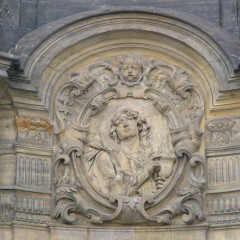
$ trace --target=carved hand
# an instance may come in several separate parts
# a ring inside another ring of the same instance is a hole
[[[158,172],[159,172],[161,168],[160,163],[155,161],[152,161],[147,164],[147,168],[149,175],[153,175],[153,173]]]
[[[154,176],[155,185],[157,190],[159,189],[163,189],[162,188],[165,183],[167,179],[163,176]]]

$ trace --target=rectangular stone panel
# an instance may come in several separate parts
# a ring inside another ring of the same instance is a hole
[[[21,3],[22,3],[21,8],[21,16],[20,20],[21,28],[35,29],[36,27],[37,6],[37,2],[34,2],[26,0],[22,0]]]
[[[240,222],[240,196],[239,192],[230,192],[226,193],[222,193],[214,194],[207,195],[207,209],[208,215],[207,219],[210,224],[218,225],[227,224],[235,224]]]
[[[10,117],[5,117],[1,116],[0,121],[0,127],[1,131],[0,132],[0,144],[13,144],[15,140],[16,136],[16,132],[14,128],[14,122],[13,117],[9,116]],[[3,115],[3,113],[0,114]]]
[[[139,239],[141,238],[136,238],[135,233],[136,235],[135,231],[132,231],[128,229],[121,230],[115,229],[97,229],[93,229],[88,232],[88,238],[91,239],[96,239],[100,240],[111,239],[115,240],[128,239]]]
[[[14,228],[13,233],[14,231],[14,240],[32,239],[37,240],[48,240],[50,239],[49,232],[47,228],[34,227],[32,226],[24,227],[20,225],[16,225],[16,223],[13,228]]]
[[[51,231],[51,240],[65,240],[69,238],[69,236],[71,236],[71,240],[87,240],[88,231],[87,229],[69,229],[65,227],[52,227],[50,231]]]
[[[16,211],[21,212],[29,212],[43,214],[50,214],[50,198],[36,197],[29,195],[17,195],[17,198]]]
[[[240,213],[227,213],[229,214],[219,215],[213,215],[208,217],[208,222],[213,225],[227,225],[225,224],[230,225],[239,224],[240,222]]]
[[[14,194],[12,193],[4,192],[0,192],[0,220],[4,222],[10,221],[14,219],[15,207],[15,203],[16,203]]]
[[[19,222],[35,224],[48,224],[50,219],[51,210],[50,201],[50,196],[46,195],[42,195],[40,196],[35,194],[29,193],[20,192],[16,194],[15,215],[15,221]]]
[[[210,214],[214,214],[233,213],[239,213],[240,211],[240,195],[239,195],[235,193],[227,193],[223,194],[212,195],[208,197],[208,202],[207,200],[208,208],[208,213]]]
[[[95,5],[91,6],[91,2],[88,1],[88,2],[84,4],[83,1],[80,5],[78,1],[74,0],[66,2],[61,0],[59,1],[50,1],[40,0],[38,3],[38,27],[50,22],[75,14],[81,12],[95,9]]]
[[[2,29],[2,39],[1,43],[2,41],[1,51],[5,51],[6,52],[10,50],[10,49],[14,47],[17,40],[17,29],[11,28],[7,29]]]
[[[18,154],[17,159],[17,176],[16,181],[18,186],[30,186],[40,188],[49,189],[50,185],[50,160],[46,157],[42,156],[32,155]]]
[[[210,149],[212,151],[212,155],[214,155],[214,150],[216,155],[224,148],[225,149],[232,150],[230,149],[234,146],[239,146],[240,138],[240,119],[238,118],[228,117],[230,118],[220,118],[209,120],[207,122],[205,126],[206,127],[205,131],[206,145],[207,153]]]
[[[29,214],[25,213],[16,213],[15,220],[19,222],[27,223],[38,224],[48,224],[50,219],[48,216],[36,215]]]
[[[222,0],[218,3],[220,3],[220,8],[221,16],[220,23],[221,27],[222,27],[230,32],[231,32],[237,35],[238,33],[239,35],[238,22],[238,4],[238,0]]]
[[[8,154],[1,154],[0,157],[0,166],[1,164],[0,171],[0,185],[6,186],[7,185],[11,185],[15,183],[15,171],[16,155],[14,154],[10,154],[10,153]]]
[[[108,239],[113,240],[157,240],[161,239],[162,240],[206,240],[206,228],[203,226],[199,227],[199,229],[193,228],[188,228],[184,227],[181,229],[176,228],[174,229],[166,227],[148,227],[144,226],[140,227],[134,227],[130,226],[126,227],[106,227],[102,228],[97,226],[93,227],[79,228],[59,227],[51,226],[51,240],[64,240],[70,236],[72,240],[77,240],[81,239],[92,240],[96,239],[99,240],[104,240]],[[191,234],[188,232],[191,231]]]
[[[207,19],[217,24],[219,24],[219,4],[218,0],[208,1],[193,1],[189,0],[179,1],[166,1],[166,0],[159,3],[153,3],[154,6],[161,7],[169,8],[196,15],[197,16]]]
[[[4,28],[17,28],[19,23],[19,16],[20,4],[20,0],[2,0],[0,3],[0,26],[4,26]]]
[[[0,239],[3,240],[12,240],[13,238],[13,232],[11,226],[6,226],[2,225],[4,226],[0,226]]]
[[[184,229],[180,230],[176,229],[169,230],[171,229],[164,229],[157,231],[150,228],[148,230],[142,231],[137,231],[136,234],[136,240],[146,240],[146,239],[157,240],[161,239],[162,240],[204,240],[206,239],[206,229],[200,229],[202,228],[196,229]]]
[[[47,23],[79,12],[96,9],[101,7],[126,6],[133,6],[132,2],[126,0],[116,1],[104,0],[91,2],[87,1],[81,1],[81,5],[78,0],[71,0],[66,4],[65,0],[51,0],[53,1],[40,0],[38,4],[38,26],[41,26]],[[138,6],[155,7],[172,9],[190,13],[195,15],[209,20],[219,25],[219,1],[217,0],[208,1],[190,0],[186,0],[182,1],[178,0],[169,1],[165,0],[160,1],[154,0],[146,2],[147,1],[140,0],[138,2]]]
[[[240,185],[240,174],[239,176],[240,168],[240,154],[236,154],[234,155],[218,156],[214,157],[210,157],[207,159],[208,175],[208,186],[211,188],[225,187],[230,186],[235,187]]]
[[[235,240],[239,239],[240,234],[240,230],[239,227],[234,227],[236,228],[221,228],[211,229],[208,234],[208,239],[215,240],[222,240],[235,239]]]
[[[36,118],[28,117],[18,116],[15,118],[15,122],[18,132],[18,136],[17,141],[19,144],[23,144],[39,146],[40,147],[45,146],[50,147],[52,143],[52,125],[47,121],[49,120],[41,118],[35,117]]]

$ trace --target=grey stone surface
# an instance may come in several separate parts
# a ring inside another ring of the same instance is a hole
[[[2,41],[0,46],[0,50],[6,52],[15,45],[17,41],[26,34],[43,25],[80,12],[106,7],[138,6],[147,7],[157,7],[177,10],[188,13],[206,19],[239,37],[239,4],[238,0],[210,0],[212,1],[204,0],[156,0],[146,1],[142,0],[132,1],[121,0],[117,1],[101,0],[98,1],[74,0],[0,0],[0,30],[2,30]],[[8,35],[9,31],[13,34],[10,36]]]
[[[44,41],[54,33],[69,25],[80,21],[86,19],[97,16],[112,14],[117,13],[117,14],[124,13],[148,13],[174,19],[190,25],[198,29],[216,42],[224,52],[227,56],[231,62],[232,68],[235,72],[239,71],[240,42],[228,32],[214,24],[204,19],[195,16],[190,14],[184,14],[183,12],[161,8],[126,7],[116,8],[105,8],[91,11],[87,11],[64,18],[63,19],[46,24],[39,29],[39,31],[35,31],[20,40],[19,41],[16,48],[11,50],[11,53],[16,54],[16,55],[21,54],[21,61],[19,69],[24,70],[26,62],[31,53],[38,47],[40,43]],[[232,70],[230,70],[230,74],[232,74]]]
[[[1,30],[2,36],[2,38],[1,41],[3,47],[4,45],[6,49],[10,49],[14,47],[15,45],[15,43],[17,39],[17,30],[13,28],[5,28],[7,29],[3,29]]]
[[[240,116],[239,41],[229,32],[238,33],[237,1],[200,1],[135,1],[139,8],[131,7],[129,1],[119,1],[114,4],[130,5],[124,8],[106,8],[112,1],[94,1],[90,3],[73,1],[42,1],[2,1],[6,9],[0,13],[5,18],[0,22],[6,26],[0,30],[0,43],[10,48],[20,37],[24,36],[11,53],[0,53],[0,240],[45,239],[50,240],[77,239],[180,240],[234,240],[239,238],[240,206]],[[134,110],[138,117],[133,119],[125,114]],[[16,18],[9,17],[14,11],[18,14]],[[109,188],[102,190],[107,181]],[[7,16],[9,5],[13,8]],[[83,13],[87,8],[94,11]],[[147,3],[153,8],[146,8]]]
[[[21,27],[20,30],[26,28],[31,29],[35,29],[37,25],[36,26],[37,20],[37,2],[32,2],[24,0],[23,0],[21,6],[21,16],[20,23]]]

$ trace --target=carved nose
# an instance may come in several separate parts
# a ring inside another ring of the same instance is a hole
[[[128,125],[128,121],[126,120],[125,119],[123,123],[124,127],[127,127]]]

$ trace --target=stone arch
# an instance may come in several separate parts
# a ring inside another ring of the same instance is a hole
[[[85,67],[91,62],[102,60],[106,57],[113,57],[123,54],[127,54],[129,50],[138,52],[143,55],[150,55],[154,57],[163,58],[169,63],[188,71],[195,86],[204,94],[205,102],[206,116],[210,111],[225,108],[237,109],[239,105],[239,97],[232,97],[239,93],[239,80],[238,76],[239,70],[238,59],[234,58],[240,52],[239,43],[234,40],[225,32],[205,21],[189,15],[173,11],[135,8],[131,10],[123,8],[119,9],[100,10],[92,12],[78,14],[44,26],[20,40],[11,53],[20,56],[21,61],[15,63],[10,80],[10,89],[14,105],[19,107],[21,113],[27,115],[28,110],[34,108],[39,116],[44,112],[44,116],[52,120],[54,116],[56,96],[61,86],[69,81],[71,73]],[[70,202],[62,214],[64,223],[72,223],[73,219],[69,218],[68,212],[75,208],[75,203]],[[84,213],[91,218],[93,222],[110,221],[111,217],[98,218],[92,213]],[[196,163],[204,163],[201,157],[193,155],[190,162],[191,168],[195,167]],[[65,156],[58,156],[64,164],[69,165],[69,159]],[[142,212],[146,219],[153,221],[161,221],[156,217],[151,218]],[[19,94],[23,88],[27,91],[27,95]],[[68,141],[74,148],[75,141]],[[73,202],[82,200],[72,198]],[[169,209],[163,212],[171,214]],[[178,154],[184,154],[180,150]],[[194,177],[193,171],[190,175]],[[73,149],[69,149],[69,154]],[[186,221],[190,223],[192,219]],[[202,219],[202,216],[197,216]]]
[[[91,57],[95,57],[105,51],[118,48],[127,49],[131,48],[142,47],[150,51],[157,51],[162,54],[168,55],[174,62],[183,62],[193,70],[197,74],[196,81],[203,82],[204,87],[203,92],[209,104],[209,109],[216,109],[221,106],[221,99],[224,98],[227,103],[233,107],[236,107],[238,103],[231,98],[228,93],[221,91],[236,89],[239,84],[237,81],[233,81],[238,70],[238,60],[234,57],[238,51],[240,51],[239,43],[235,42],[224,31],[217,28],[211,28],[211,24],[201,19],[201,21],[196,17],[178,12],[159,9],[158,10],[137,8],[130,10],[123,8],[119,9],[100,10],[78,14],[74,15],[44,26],[21,39],[11,53],[21,56],[21,62],[17,65],[19,70],[24,72],[20,75],[25,79],[23,83],[14,82],[14,72],[11,81],[16,89],[24,87],[30,91],[30,97],[34,98],[40,108],[47,108],[52,107],[51,102],[52,90],[54,86],[60,84],[59,77],[64,75],[68,76],[69,70]],[[12,96],[18,104],[24,104],[27,99],[15,97],[17,94],[17,90],[13,90]]]

